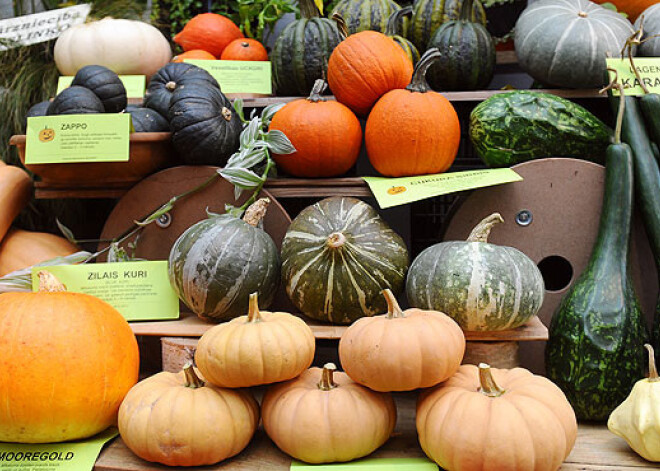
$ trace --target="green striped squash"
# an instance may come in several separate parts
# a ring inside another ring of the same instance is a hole
[[[201,318],[217,322],[226,320],[245,314],[248,308],[250,293],[258,292],[259,307],[265,309],[271,304],[279,285],[280,275],[280,266],[277,248],[268,234],[256,226],[261,218],[253,215],[268,202],[260,200],[247,210],[243,220],[228,214],[214,215],[193,225],[182,234],[173,245],[169,258],[169,275],[171,284],[185,305]]]
[[[436,244],[422,251],[411,265],[406,284],[407,296],[411,306],[423,309],[441,311],[454,319],[465,331],[492,331],[513,329],[524,324],[537,313],[542,304],[545,291],[542,275],[533,261],[517,249],[487,243],[487,238],[493,225],[504,220],[496,213],[482,221],[472,232],[467,241],[452,241]]]
[[[426,51],[433,34],[440,25],[451,20],[455,20],[459,18],[460,8],[462,4],[461,0],[415,0],[413,7],[413,14],[408,36],[420,51]],[[486,25],[486,14],[483,7],[480,2],[476,2],[473,6],[473,14],[470,20]]]
[[[392,0],[341,0],[335,7],[332,13],[341,15],[348,27],[349,34],[354,34],[361,31],[368,30],[372,30],[385,33],[387,29],[388,20],[394,11],[399,10],[400,6]]]
[[[307,316],[320,320],[343,324],[347,324],[361,317],[375,315],[386,311],[387,305],[381,291],[388,288],[395,294],[402,292],[406,272],[409,263],[408,252],[404,242],[381,218],[375,209],[358,199],[347,197],[332,197],[323,200],[303,210],[293,221],[284,239],[281,252],[282,262],[282,274],[287,293],[295,306]]]
[[[299,0],[302,18],[289,24],[278,37],[274,45],[270,58],[272,65],[273,78],[277,94],[281,96],[305,96],[309,95],[317,78],[326,80],[328,59],[341,40],[340,34],[335,22],[329,19],[319,17],[319,12],[313,0]]]
[[[420,59],[420,52],[410,40],[400,35],[399,32],[403,17],[407,16],[412,14],[412,6],[407,6],[398,10],[394,11],[388,20],[386,35],[392,39],[401,47],[412,62],[414,67]]]

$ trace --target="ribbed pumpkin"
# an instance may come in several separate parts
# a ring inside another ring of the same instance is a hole
[[[242,388],[284,381],[297,377],[311,365],[315,350],[315,338],[313,332],[301,318],[285,312],[268,312],[259,310],[257,292],[249,296],[249,307],[248,314],[213,327],[203,334],[199,341],[195,355],[196,363],[200,371],[207,380],[217,386],[232,388]]]
[[[123,83],[115,72],[105,67],[96,65],[90,65],[82,68],[76,73],[71,84],[84,87],[89,89],[95,93],[103,103],[105,112],[112,113],[117,113],[125,109],[127,102],[126,90]]]
[[[236,455],[247,446],[257,427],[259,420],[259,406],[248,390],[233,390],[215,387],[205,383],[197,376],[192,365],[188,363],[180,373],[161,372],[142,381],[129,391],[119,410],[119,431],[126,446],[142,459],[172,466],[190,466],[211,465]]]
[[[221,60],[252,61],[268,61],[268,54],[265,48],[258,40],[245,38],[243,39],[237,39],[229,43],[220,57]]]
[[[200,49],[194,49],[189,51],[184,52],[173,57],[171,62],[182,63],[187,59],[204,60],[214,60],[217,58],[208,52]]]
[[[319,12],[313,0],[300,0],[299,5],[302,18],[291,23],[280,33],[274,45],[271,56],[273,79],[277,94],[281,96],[307,96],[311,91],[316,80],[325,79],[327,75],[328,59],[341,40],[340,33],[334,21],[319,17]]]
[[[349,34],[354,34],[361,31],[370,30],[384,33],[387,29],[388,20],[395,11],[400,9],[400,6],[392,0],[340,0],[333,9],[332,14],[338,14],[345,20],[347,25]]]
[[[537,313],[542,304],[545,292],[543,278],[538,268],[531,259],[515,248],[488,244],[487,239],[493,226],[504,221],[496,212],[482,221],[474,228],[467,241],[449,241],[433,245],[420,253],[411,265],[406,284],[407,297],[411,305],[423,309],[432,309],[444,312],[457,322],[465,331],[488,331],[512,329],[522,325]]]
[[[106,303],[90,295],[66,292],[64,287],[49,272],[40,272],[40,290],[35,293],[6,293],[0,296],[0,371],[0,388],[3,404],[0,408],[0,442],[39,443],[58,442],[81,439],[95,435],[116,422],[119,406],[131,387],[138,381],[139,354],[136,340],[129,325],[119,312]]]
[[[404,51],[414,65],[419,61],[420,57],[419,51],[411,41],[399,34],[402,19],[404,16],[408,16],[412,14],[412,6],[408,6],[393,12],[388,20],[386,32],[386,35],[394,40]]]
[[[369,159],[376,170],[384,176],[393,177],[440,173],[446,171],[452,164],[457,154],[460,141],[460,126],[457,114],[450,102],[440,94],[430,90],[425,78],[426,71],[439,54],[437,50],[433,49],[426,52],[416,66],[412,82],[405,90],[393,90],[384,95],[376,104],[368,117],[365,133],[365,142]]]
[[[292,222],[284,238],[281,250],[283,279],[287,293],[296,307],[309,317],[330,322],[347,324],[363,316],[370,316],[386,311],[386,302],[381,293],[383,289],[390,288],[396,295],[401,291],[408,264],[408,254],[404,241],[381,219],[376,210],[360,200],[349,197],[330,197],[304,209]]]
[[[170,129],[168,120],[155,110],[148,108],[138,108],[130,111],[131,118],[135,132],[169,132]]]
[[[342,336],[339,345],[339,355],[342,367],[351,379],[376,391],[408,391],[420,388],[428,388],[448,379],[459,369],[465,350],[465,337],[458,324],[441,312],[416,309],[401,310],[392,292],[386,288],[383,293],[388,303],[388,314],[359,319],[350,326]]]
[[[372,391],[354,382],[344,373],[334,373],[334,364],[326,364],[323,369],[311,368],[295,379],[271,386],[266,392],[262,404],[263,425],[268,435],[282,451],[297,459],[310,463],[346,462],[368,455],[387,441],[393,431],[396,420],[396,410],[394,402],[389,394]]]
[[[213,13],[204,13],[195,16],[184,26],[183,30],[174,37],[174,41],[182,47],[184,51],[189,51],[195,49],[199,49],[204,50],[216,57],[220,57],[224,49],[231,41],[245,37],[240,30],[230,19],[221,15]]]
[[[647,57],[655,57],[660,56],[660,37],[653,37],[660,34],[660,4],[653,2],[654,4],[643,11],[644,17],[643,30],[644,34],[642,40],[644,41],[637,49],[637,55]],[[641,25],[640,17],[635,22],[634,29],[638,31]]]
[[[528,6],[517,21],[515,31],[515,47],[520,67],[535,79],[545,85],[579,88],[601,87],[603,80],[603,72],[606,67],[605,59],[608,52],[614,57],[619,57],[626,40],[634,32],[631,23],[621,15],[587,0],[577,0],[569,2],[564,0],[537,0]]]
[[[572,449],[577,435],[577,424],[574,412],[561,390],[548,379],[533,374],[524,368],[504,369],[493,369],[483,363],[478,366],[464,364],[454,376],[444,383],[422,393],[417,404],[416,424],[420,444],[426,454],[443,468],[449,471],[481,471],[485,470],[510,471],[557,471]]]
[[[440,25],[448,21],[455,20],[459,18],[460,9],[462,4],[461,0],[415,0],[413,4],[413,14],[408,36],[420,51],[426,51],[429,46],[429,42],[433,34]],[[470,19],[486,26],[486,14],[480,2],[473,5],[473,15]]]
[[[104,113],[105,109],[103,103],[94,92],[84,87],[78,86],[71,86],[59,93],[50,104],[47,111],[47,115],[83,114],[94,113]]]
[[[293,176],[302,177],[330,177],[342,175],[355,165],[359,154],[362,142],[362,129],[357,118],[348,107],[338,102],[324,100],[321,95],[327,85],[320,78],[308,98],[296,100],[287,104],[274,115],[269,128],[282,131],[289,139],[296,149],[295,153],[281,156],[274,153],[273,157],[278,168]]]
[[[379,98],[390,90],[404,88],[408,85],[412,76],[413,68],[412,64],[405,52],[401,49],[395,41],[381,33],[370,31],[362,31],[347,38],[338,45],[330,57],[328,64],[328,83],[337,100],[346,105],[359,116],[365,117]]]
[[[269,235],[257,226],[264,214],[268,199],[261,199],[248,208],[242,220],[229,214],[214,215],[191,226],[175,242],[169,255],[169,275],[171,284],[183,302],[201,318],[217,322],[243,315],[248,309],[249,294],[258,292],[260,307],[267,308],[271,303],[279,285],[280,267],[277,249]]]
[[[463,0],[459,19],[443,23],[435,32],[429,44],[429,48],[437,48],[440,53],[439,59],[431,66],[427,74],[428,83],[434,90],[441,91],[464,90],[474,90],[486,88],[492,79],[494,73],[496,58],[495,46],[491,35],[483,25],[470,19],[473,4],[472,0]],[[479,0],[474,1],[480,4]]]

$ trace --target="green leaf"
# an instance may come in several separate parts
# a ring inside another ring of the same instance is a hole
[[[240,144],[241,148],[245,148],[251,146],[252,142],[258,138],[261,125],[261,123],[259,118],[253,118],[249,123],[242,131],[240,137]]]
[[[172,210],[176,201],[176,198],[172,198],[170,201],[162,206],[156,211],[150,215],[143,221],[133,221],[138,226],[143,227],[148,225],[152,223],[158,219],[163,215],[168,212]]]
[[[264,147],[260,147],[256,148],[246,149],[245,150],[233,155],[229,160],[224,168],[244,168],[249,169],[259,164],[264,161],[264,159],[268,157],[268,153]]]
[[[247,122],[244,116],[244,102],[242,98],[235,98],[233,102],[233,107],[239,118],[243,123]]]
[[[624,17],[624,18],[628,18],[628,14],[622,11],[619,11],[615,5],[609,2],[606,2],[599,5],[605,8],[618,13]]]
[[[268,126],[273,116],[287,103],[279,103],[275,104],[272,104],[265,107],[261,115],[261,119],[264,124],[264,126]]]
[[[264,139],[267,143],[269,149],[276,154],[282,155],[291,154],[297,151],[288,138],[282,131],[276,130],[270,130],[264,137]]]
[[[221,176],[234,185],[247,190],[256,188],[263,183],[263,179],[252,171],[244,168],[225,168],[217,170]]]
[[[126,262],[131,260],[128,254],[124,248],[119,246],[118,242],[113,242],[110,246],[107,256],[107,263]]]
[[[67,227],[63,224],[62,224],[57,217],[55,221],[60,231],[65,238],[70,242],[74,244],[78,244],[72,231]]]

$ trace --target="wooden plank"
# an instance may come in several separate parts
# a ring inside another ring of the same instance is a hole
[[[515,50],[510,51],[496,51],[496,65],[503,65],[518,64],[518,59]]]

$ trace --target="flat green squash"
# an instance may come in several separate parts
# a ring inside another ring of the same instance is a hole
[[[470,116],[470,138],[479,157],[490,167],[506,167],[528,160],[551,157],[567,157],[578,158],[602,163],[605,152],[612,139],[612,130],[594,115],[579,105],[560,97],[547,93],[527,91],[513,91],[492,96],[475,107]]]

